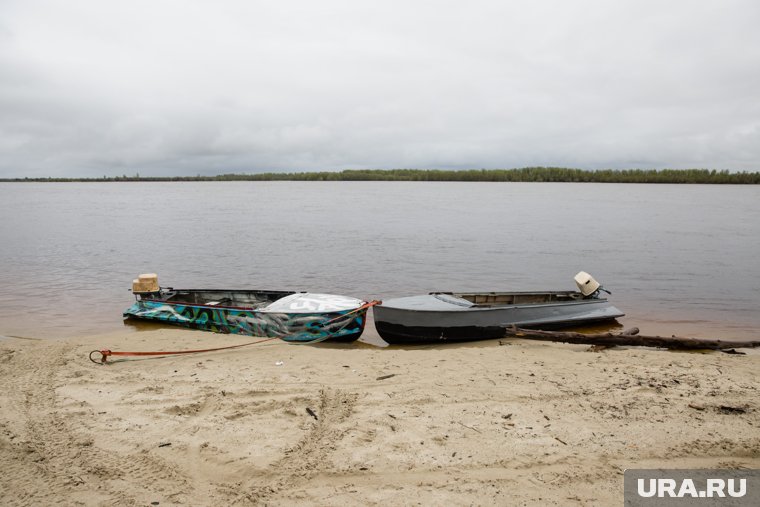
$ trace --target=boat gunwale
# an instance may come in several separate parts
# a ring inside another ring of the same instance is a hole
[[[173,306],[181,306],[216,309],[226,309],[260,313],[277,314],[290,314],[299,312],[270,312],[264,311],[266,307],[262,308],[246,307],[219,305],[213,305],[156,299],[138,299],[136,303],[143,303],[148,302],[160,304],[167,304]],[[288,293],[285,297],[297,294],[306,294],[309,292],[303,291],[271,291],[265,290],[257,291],[214,289],[178,289],[168,288],[173,292],[221,292],[258,293]],[[362,300],[362,303],[355,308],[351,308],[344,310],[321,312],[316,312],[303,313],[304,315],[313,314],[340,314],[343,312],[352,312],[368,303]],[[268,304],[272,304],[279,300],[275,300]]]
[[[533,308],[577,305],[586,304],[611,303],[607,298],[598,298],[596,299],[586,299],[570,301],[533,303],[506,304],[503,306],[488,306],[476,304],[467,307],[461,306],[459,310],[449,309],[418,309],[387,306],[381,303],[374,308],[378,309],[395,310],[400,311],[426,313],[464,313],[480,311],[491,311],[522,308]],[[428,295],[441,294],[452,294],[450,293],[439,293],[431,293]],[[458,306],[453,303],[448,303],[454,306]]]
[[[518,295],[516,296],[524,295],[571,295],[575,294],[583,296],[580,292],[571,290],[565,291],[488,291],[484,292],[472,291],[433,291],[428,293],[428,295],[442,294],[451,295],[494,295],[498,296],[503,295]]]

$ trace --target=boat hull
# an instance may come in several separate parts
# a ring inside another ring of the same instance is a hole
[[[390,344],[406,344],[437,343],[451,341],[467,341],[500,338],[505,336],[505,328],[512,326],[541,328],[573,326],[612,320],[625,315],[604,299],[587,299],[570,302],[484,307],[468,306],[435,299],[435,294],[390,300],[374,308],[375,325],[380,337]]]
[[[139,300],[124,312],[124,317],[175,325],[215,332],[274,338],[278,338],[290,342],[317,342],[326,340],[344,342],[356,341],[362,334],[366,321],[366,308],[330,312],[298,313],[285,312],[281,313],[269,312],[247,309],[171,303],[165,301]]]

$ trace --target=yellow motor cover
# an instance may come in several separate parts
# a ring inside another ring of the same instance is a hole
[[[132,293],[143,293],[158,292],[160,289],[158,282],[158,278],[157,274],[153,273],[146,274],[140,274],[138,278],[133,280]]]

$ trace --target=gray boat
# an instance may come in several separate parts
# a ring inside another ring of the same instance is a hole
[[[513,325],[530,328],[549,328],[566,327],[612,320],[625,315],[601,296],[602,292],[609,293],[587,273],[581,272],[574,277],[579,291],[508,292],[467,293],[435,292],[425,295],[405,297],[386,300],[374,308],[375,326],[380,336],[390,344],[434,343],[449,341],[467,341],[504,337],[506,328]]]

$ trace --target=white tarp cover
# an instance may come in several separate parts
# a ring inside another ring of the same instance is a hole
[[[339,295],[312,293],[297,293],[282,298],[259,311],[271,313],[322,313],[333,312],[356,309],[366,302],[359,299]]]

